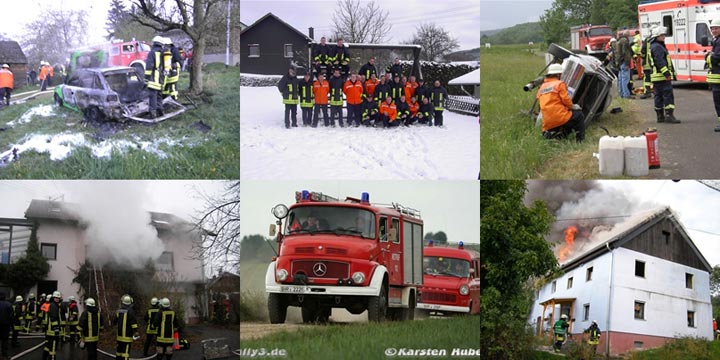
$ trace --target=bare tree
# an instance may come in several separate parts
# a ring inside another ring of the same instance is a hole
[[[417,44],[422,46],[421,57],[422,60],[434,61],[438,60],[444,55],[459,47],[457,39],[451,37],[449,33],[441,27],[433,23],[425,23],[416,28],[416,32],[410,42],[412,44]]]
[[[338,0],[336,12],[333,15],[333,25],[336,37],[343,38],[345,42],[358,43],[380,43],[387,39],[392,26],[387,20],[388,15],[388,11],[382,11],[378,5],[373,1],[365,2],[365,6],[361,6],[360,0]]]
[[[156,0],[132,0],[132,4],[136,7],[137,11],[132,11],[130,16],[141,24],[152,28],[160,32],[164,32],[175,29],[181,30],[189,36],[193,43],[193,54],[190,78],[190,93],[199,94],[203,92],[202,60],[205,52],[206,42],[210,27],[210,14],[214,6],[221,3],[225,3],[226,0],[172,0],[173,6],[166,6],[165,0],[161,0],[158,4]]]
[[[224,193],[218,196],[209,196],[205,194],[201,194],[205,201],[205,207],[200,218],[196,219],[196,223],[202,234],[201,241],[195,244],[193,258],[201,259],[207,263],[217,263],[226,264],[235,268],[239,266],[240,244],[239,212],[240,204],[240,181],[227,183]]]
[[[86,35],[88,26],[86,20],[88,16],[86,11],[82,10],[78,11],[72,10],[49,10],[43,17],[26,24],[24,35],[21,41],[22,47],[28,59],[29,64],[39,64],[40,60],[45,60],[51,63],[62,63],[68,56],[71,49],[77,47],[86,43],[87,39]]]

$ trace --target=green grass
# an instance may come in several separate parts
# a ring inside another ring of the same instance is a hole
[[[545,65],[543,54],[527,52],[527,45],[510,45],[506,46],[494,46],[490,49],[481,49],[481,71],[482,75],[481,98],[481,178],[486,179],[524,179],[529,178],[552,179],[586,179],[599,177],[597,160],[592,157],[592,153],[597,151],[598,139],[606,133],[597,125],[604,125],[614,135],[630,135],[639,134],[643,129],[632,111],[637,106],[632,101],[615,99],[609,108],[622,107],[624,112],[617,114],[604,113],[597,122],[590,123],[584,144],[577,144],[572,140],[555,140],[549,141],[542,138],[540,127],[535,125],[535,119],[525,114],[532,106],[535,99],[535,91],[523,92],[522,86],[537,77]]]
[[[167,155],[166,159],[139,149],[131,149],[124,153],[113,153],[110,158],[95,158],[87,147],[76,148],[68,157],[61,161],[50,160],[49,155],[30,151],[21,154],[19,160],[0,170],[0,178],[11,179],[74,179],[78,178],[93,179],[233,179],[239,177],[239,69],[234,67],[226,69],[223,64],[209,65],[204,75],[205,91],[211,95],[208,103],[198,102],[198,109],[189,108],[184,114],[157,124],[151,125],[129,122],[121,129],[114,133],[102,132],[99,128],[82,125],[82,115],[67,108],[55,109],[55,115],[48,117],[35,116],[31,122],[0,131],[0,153],[9,150],[11,145],[20,143],[25,135],[36,134],[81,133],[96,143],[105,139],[116,140],[150,141],[160,138],[179,139],[182,146],[159,146]],[[46,94],[24,104],[14,105],[0,112],[0,127],[6,127],[7,122],[18,118],[30,108],[44,104],[52,104],[52,94]],[[182,91],[188,88],[189,78],[188,73],[182,73],[178,88]],[[191,126],[199,121],[211,127],[210,131],[204,134]]]
[[[629,360],[647,360],[662,359],[685,360],[703,360],[720,359],[720,341],[712,341],[689,338],[679,338],[659,348],[650,350],[634,352],[630,354]]]
[[[357,359],[362,357],[369,359],[383,359],[387,348],[402,349],[446,349],[447,355],[436,358],[449,358],[454,348],[479,350],[480,337],[480,316],[467,316],[444,319],[432,319],[401,322],[334,324],[301,329],[293,332],[281,332],[256,340],[243,341],[243,348],[264,348],[268,349],[279,348],[287,350],[288,358],[307,359]],[[478,358],[475,356],[467,358]]]
[[[265,287],[265,274],[271,259],[269,259],[265,262],[260,262],[242,261],[240,264],[240,273],[242,288],[255,291],[256,290],[262,290],[264,293]]]

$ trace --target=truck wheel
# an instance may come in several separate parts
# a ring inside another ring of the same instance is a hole
[[[411,293],[409,301],[408,308],[402,308],[402,316],[401,320],[412,321],[414,320],[415,311],[416,303],[414,293]]]
[[[284,295],[276,293],[270,293],[268,296],[268,311],[269,317],[271,324],[275,324],[284,323],[286,319],[287,311],[287,306],[285,302]]]
[[[332,309],[328,307],[324,307],[326,308],[321,308],[318,312],[318,314],[317,321],[324,324],[328,322],[331,315],[331,311]]]
[[[559,59],[563,60],[572,55],[573,53],[570,51],[561,47],[561,46],[557,45],[553,42],[548,48],[547,52]]]
[[[310,323],[315,322],[317,316],[315,315],[317,314],[316,309],[304,306],[301,309],[303,323]]]
[[[54,102],[58,107],[62,107],[63,106],[63,102],[61,98],[56,94],[54,94]]]
[[[374,296],[369,299],[368,306],[368,320],[372,322],[381,322],[385,320],[388,312],[387,301],[387,290],[386,285],[383,285],[378,296]]]

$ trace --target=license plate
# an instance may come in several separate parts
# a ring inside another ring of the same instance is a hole
[[[307,293],[311,292],[309,287],[301,286],[280,286],[280,291],[284,293]]]

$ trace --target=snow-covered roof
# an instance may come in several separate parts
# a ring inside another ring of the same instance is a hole
[[[595,239],[592,243],[592,246],[586,251],[579,251],[565,262],[561,264],[561,268],[567,269],[594,258],[619,246],[627,240],[629,240],[632,234],[642,228],[649,227],[664,218],[670,218],[676,225],[677,229],[688,241],[690,246],[709,270],[712,268],[696,247],[680,222],[678,217],[668,206],[664,206],[650,210],[638,213],[632,216],[625,221],[617,224],[607,231],[602,231],[594,235]]]
[[[448,82],[449,85],[480,85],[480,70],[479,68],[454,79],[453,79]]]

